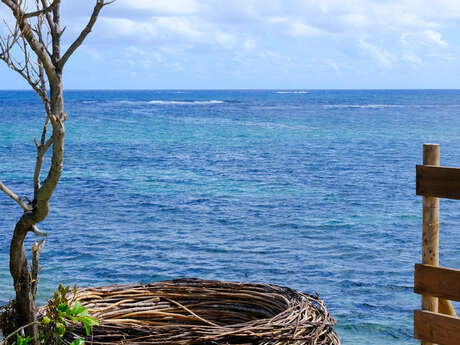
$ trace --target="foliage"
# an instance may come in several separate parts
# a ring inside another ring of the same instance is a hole
[[[26,345],[30,343],[33,339],[32,337],[23,337],[17,333],[16,341],[16,345]]]
[[[99,325],[98,321],[88,314],[88,310],[77,301],[71,306],[71,302],[68,298],[70,287],[59,284],[58,288],[54,293],[53,299],[49,300],[45,315],[42,317],[40,325],[40,343],[44,345],[62,344],[66,329],[69,322],[80,323],[85,329],[86,336],[91,335],[91,327],[94,325]],[[16,334],[16,340],[11,344],[18,345],[27,345],[33,343],[33,338],[29,336],[25,337],[21,335],[23,332],[22,328],[16,330],[17,323],[15,319],[17,313],[15,309],[15,302],[13,299],[9,304],[0,308],[0,324],[3,334],[10,334],[4,341],[0,341],[0,345],[10,343],[9,339]],[[85,343],[82,338],[75,338],[70,345],[84,345]],[[73,287],[74,296],[76,292],[76,286]]]
[[[70,345],[83,345],[85,344],[83,339],[79,338],[75,339]]]
[[[99,324],[97,320],[88,315],[88,310],[77,301],[76,301],[71,308],[68,296],[70,290],[70,286],[63,287],[63,285],[59,284],[58,289],[54,293],[54,298],[49,301],[46,314],[42,317],[43,331],[43,337],[44,344],[50,344],[56,342],[64,336],[68,322],[80,323],[85,329],[86,335],[89,336],[91,332],[91,326]],[[83,345],[84,341],[80,338],[76,338],[70,345]],[[76,286],[74,286],[74,296],[76,292]]]

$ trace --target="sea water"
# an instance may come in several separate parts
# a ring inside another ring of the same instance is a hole
[[[422,162],[422,143],[435,142],[441,144],[441,164],[460,167],[460,91],[383,91],[262,90],[258,91],[176,91],[67,91],[65,97],[67,114],[65,163],[61,181],[51,201],[51,212],[39,228],[49,233],[42,256],[39,295],[40,303],[44,303],[59,282],[84,286],[118,283],[150,282],[181,277],[273,283],[320,295],[337,321],[336,329],[344,344],[418,344],[412,338],[412,311],[420,306],[420,297],[413,293],[413,266],[421,258],[421,198],[415,195],[415,165]],[[35,152],[33,138],[40,138],[44,115],[40,101],[33,93],[24,91],[0,91],[0,180],[20,195],[31,197]],[[8,266],[8,247],[14,225],[21,213],[20,208],[4,195],[0,195],[0,304],[14,296]],[[453,201],[441,200],[441,264],[458,268],[460,235],[460,204]]]

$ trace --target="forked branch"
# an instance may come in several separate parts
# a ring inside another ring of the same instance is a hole
[[[59,65],[61,69],[63,68],[68,59],[74,52],[83,42],[91,31],[96,21],[100,11],[103,7],[110,4],[116,0],[109,1],[97,0],[91,16],[89,21],[78,37],[71,45],[64,54],[60,60]]]

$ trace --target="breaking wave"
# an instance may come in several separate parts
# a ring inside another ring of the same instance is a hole
[[[325,109],[349,109],[353,108],[368,109],[392,108],[439,108],[441,105],[435,104],[330,104],[328,105],[323,105],[322,108]],[[458,108],[460,105],[456,104],[452,104],[448,105],[442,105],[444,107],[453,107]]]
[[[308,91],[304,91],[300,90],[301,91],[277,91],[274,93],[279,94],[306,94],[310,93]]]
[[[151,104],[163,104],[168,105],[166,104],[179,105],[185,105],[194,104],[198,105],[217,104],[221,104],[226,102],[219,100],[195,101],[177,101],[173,100],[169,101],[161,100],[153,100],[146,103]]]
[[[140,104],[163,105],[205,105],[220,104],[225,103],[225,101],[219,100],[166,100],[162,100],[140,101],[136,101],[122,100],[117,102],[120,104]]]

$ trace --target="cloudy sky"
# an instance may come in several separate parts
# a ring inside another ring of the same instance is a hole
[[[118,0],[113,4],[105,8],[92,34],[65,68],[65,88],[72,89],[182,89],[284,88],[288,89],[367,88],[460,88],[460,0],[197,0]],[[95,0],[62,0],[63,22],[68,26],[64,38],[68,44],[87,21]],[[26,88],[25,84],[2,64],[0,68],[1,89]],[[0,15],[5,15],[5,8],[0,8]]]

